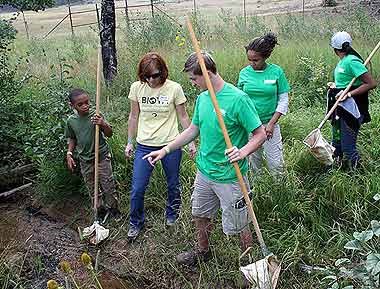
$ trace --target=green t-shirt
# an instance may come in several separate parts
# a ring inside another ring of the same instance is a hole
[[[200,131],[200,147],[196,160],[198,169],[211,180],[222,183],[227,183],[236,181],[237,177],[234,168],[224,153],[227,147],[209,94],[208,91],[204,91],[198,96],[195,107],[192,123],[198,127]],[[226,127],[233,145],[239,148],[243,147],[248,141],[248,137],[250,133],[261,125],[260,121],[253,103],[246,94],[231,84],[225,83],[223,88],[216,95],[224,120]],[[243,175],[248,171],[248,161],[245,159],[238,162]]]
[[[269,122],[276,110],[279,99],[279,95],[290,91],[290,87],[283,71],[282,68],[274,64],[267,64],[266,68],[261,71],[254,70],[251,65],[244,68],[240,71],[237,87],[245,92],[253,101],[261,121],[263,123]]]
[[[96,113],[91,111],[88,115],[84,116],[79,116],[78,114],[74,114],[69,117],[66,122],[65,133],[66,138],[76,139],[76,149],[78,153],[80,160],[87,161],[93,160],[95,157],[94,151],[95,147],[95,125],[91,121],[91,117]],[[102,159],[109,153],[109,150],[103,133],[100,129],[99,142],[99,158]]]
[[[334,78],[336,87],[341,89],[346,88],[351,81],[354,77],[358,77],[367,72],[369,72],[361,59],[354,55],[348,54],[339,61],[334,71]],[[357,78],[353,85],[354,86],[360,86],[363,82]]]

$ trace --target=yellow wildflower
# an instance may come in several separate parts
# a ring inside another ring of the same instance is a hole
[[[58,289],[59,287],[58,283],[54,280],[49,280],[47,283],[47,288],[50,289]]]
[[[71,274],[72,272],[72,270],[69,262],[67,261],[61,261],[59,265],[60,266],[60,270],[64,272],[64,273]]]
[[[84,265],[87,266],[91,265],[92,261],[90,256],[85,252],[81,255],[81,260]]]

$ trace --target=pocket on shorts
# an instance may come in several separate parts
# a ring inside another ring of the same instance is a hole
[[[236,208],[235,203],[233,203],[224,210],[223,215],[224,213],[223,220],[223,230],[225,234],[236,234],[242,231],[248,224],[248,215],[247,206],[242,207],[240,208]]]

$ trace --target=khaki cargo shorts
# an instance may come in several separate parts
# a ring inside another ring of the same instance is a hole
[[[192,214],[194,217],[209,218],[211,219],[216,217],[219,208],[222,208],[222,222],[223,232],[227,235],[239,234],[249,223],[247,207],[241,200],[243,196],[238,182],[228,183],[219,183],[211,180],[198,171],[196,177],[194,185],[194,190],[191,198],[192,206]],[[248,179],[245,176],[244,180],[249,191]]]

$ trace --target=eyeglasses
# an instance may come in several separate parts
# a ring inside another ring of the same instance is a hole
[[[145,76],[145,79],[148,80],[151,78],[155,79],[161,76],[161,72],[157,72],[159,73],[155,73],[150,75]]]

